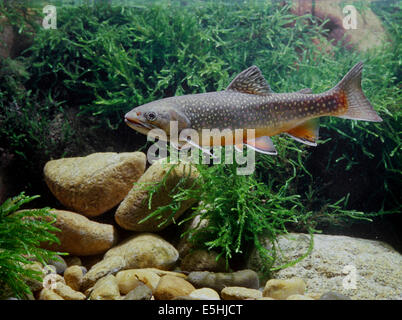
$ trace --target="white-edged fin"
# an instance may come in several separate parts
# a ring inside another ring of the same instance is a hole
[[[170,145],[177,150],[185,150],[191,148],[191,145],[186,142],[178,142],[178,144],[177,144],[174,142],[170,141]]]
[[[239,143],[239,144],[234,145],[234,147],[237,152],[241,152],[242,154],[243,150],[243,143]]]
[[[269,95],[273,93],[273,92],[258,67],[253,65],[236,76],[226,89],[229,90],[258,95]]]
[[[300,138],[297,137],[285,132],[285,134],[286,134],[292,138],[296,141],[297,141],[304,144],[311,146],[317,146],[317,143],[316,142],[312,142],[308,140]]]
[[[288,131],[285,133],[287,134],[295,140],[301,143],[303,143],[310,146],[317,146],[316,140],[318,139],[319,133],[319,120],[320,119],[316,118],[304,122]]]
[[[190,143],[190,145],[195,147],[202,151],[203,153],[207,154],[213,158],[216,159],[218,158],[208,150],[204,148],[203,148],[197,144],[193,142],[190,138],[186,138],[188,139],[186,140],[189,145]]]
[[[270,137],[266,136],[262,136],[255,139],[253,139],[247,140],[246,145],[252,149],[253,149],[258,152],[265,154],[273,155],[277,155],[277,152],[275,147]]]

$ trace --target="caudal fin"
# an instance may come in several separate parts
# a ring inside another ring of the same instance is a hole
[[[379,116],[363,93],[361,86],[361,79],[362,75],[363,63],[359,62],[352,68],[336,86],[334,89],[339,89],[343,91],[346,95],[347,109],[346,113],[340,114],[335,116],[342,118],[367,121],[381,122],[382,118]]]

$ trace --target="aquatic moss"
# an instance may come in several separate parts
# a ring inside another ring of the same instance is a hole
[[[11,296],[23,298],[32,293],[27,283],[28,280],[35,280],[42,281],[40,276],[42,275],[39,271],[29,270],[29,265],[33,263],[33,258],[45,265],[47,261],[58,259],[55,252],[40,248],[41,242],[59,243],[58,239],[52,232],[61,231],[52,225],[55,220],[55,216],[50,212],[50,208],[20,210],[22,206],[39,197],[37,196],[30,197],[22,193],[19,195],[9,199],[0,205],[0,297],[5,298]]]
[[[313,245],[313,233],[320,231],[316,228],[324,223],[339,224],[343,222],[349,223],[353,220],[362,220],[371,221],[370,217],[362,212],[343,209],[348,199],[343,198],[336,202],[328,204],[317,211],[312,208],[312,204],[315,200],[313,190],[304,198],[293,191],[293,181],[302,169],[296,162],[288,162],[293,172],[283,180],[277,180],[273,174],[272,179],[264,177],[261,173],[261,166],[265,166],[265,170],[274,171],[276,166],[272,162],[272,157],[258,154],[257,159],[258,167],[256,173],[249,175],[238,175],[237,170],[240,167],[236,164],[215,164],[211,166],[203,164],[195,164],[200,174],[194,184],[197,188],[188,187],[184,188],[186,177],[183,177],[174,189],[169,191],[172,200],[169,204],[159,207],[138,223],[151,219],[159,220],[160,226],[169,222],[173,222],[180,225],[198,216],[200,221],[208,221],[207,226],[188,230],[182,233],[181,237],[188,237],[196,248],[204,248],[217,251],[220,257],[224,258],[227,266],[234,255],[242,254],[247,257],[251,248],[255,247],[263,263],[264,268],[261,272],[266,273],[292,265],[304,258],[311,252]],[[306,252],[298,259],[273,268],[273,264],[280,253],[277,243],[278,236],[289,232],[289,230],[295,230],[307,232],[311,235],[310,246]],[[177,221],[173,218],[183,202],[194,198],[197,204],[192,208],[191,213]],[[163,180],[156,184],[143,186],[151,195],[159,190],[163,185],[171,170],[167,170]],[[272,245],[270,250],[264,247],[264,242],[268,238]],[[152,199],[150,195],[148,204],[151,208]]]
[[[316,149],[303,145],[281,136],[272,137],[280,155],[257,161],[259,167],[253,179],[269,184],[269,191],[275,195],[286,185],[286,195],[300,195],[292,200],[300,204],[300,214],[296,225],[302,230],[305,223],[311,227],[343,223],[347,226],[348,216],[366,217],[400,212],[401,168],[401,78],[400,57],[402,45],[402,11],[398,2],[382,5],[377,2],[370,4],[385,23],[392,41],[368,52],[349,51],[328,41],[325,21],[321,21],[309,15],[298,17],[291,14],[289,7],[277,2],[257,1],[193,1],[185,3],[170,0],[169,3],[139,3],[130,7],[102,6],[58,7],[58,30],[39,30],[30,49],[21,57],[26,73],[19,73],[17,67],[10,79],[0,74],[0,108],[6,112],[0,114],[0,145],[23,159],[35,172],[39,166],[34,155],[43,154],[48,158],[66,154],[62,152],[57,153],[47,134],[51,119],[59,112],[80,108],[82,117],[94,116],[98,126],[102,127],[106,136],[114,130],[122,130],[123,114],[135,106],[157,99],[178,94],[197,93],[224,89],[236,74],[253,64],[258,65],[275,92],[293,91],[309,87],[316,93],[329,89],[359,60],[364,60],[363,90],[383,119],[382,123],[368,123],[332,118],[322,118],[319,145]],[[292,201],[277,199],[285,208]],[[215,243],[217,248],[225,248],[224,242]],[[253,185],[253,181],[246,179],[241,183]],[[6,66],[4,74],[10,75],[10,68]],[[133,141],[141,139],[133,132]],[[57,143],[62,150],[64,145],[58,139]]]
[[[385,10],[374,6],[393,36],[393,41],[376,50],[366,52],[350,51],[327,40],[326,22],[309,15],[299,17],[290,13],[289,7],[278,2],[258,1],[233,2],[223,1],[194,1],[185,4],[173,0],[169,4],[157,2],[144,6],[139,2],[127,7],[109,5],[68,7],[58,9],[58,30],[40,30],[32,46],[26,53],[31,77],[24,85],[55,101],[66,100],[65,108],[80,106],[82,115],[92,114],[106,130],[121,128],[123,114],[135,106],[168,96],[222,90],[236,74],[253,64],[258,65],[275,92],[287,92],[309,87],[315,92],[325,91],[337,83],[356,61],[364,60],[363,89],[375,108],[384,119],[383,123],[375,124],[332,118],[322,119],[320,137],[326,144],[322,152],[291,142],[294,147],[312,155],[303,161],[303,166],[314,174],[317,184],[330,184],[345,171],[351,176],[359,176],[370,170],[366,175],[372,177],[363,184],[373,185],[377,195],[359,209],[364,210],[377,210],[398,211],[401,204],[397,194],[401,188],[400,123],[400,69],[401,27],[398,23],[401,13],[396,2]],[[329,187],[322,191],[334,202],[352,192],[352,187],[344,193]],[[357,193],[350,196],[350,208],[363,204]],[[285,142],[279,137],[274,139],[277,144]],[[299,193],[308,192],[301,184]]]

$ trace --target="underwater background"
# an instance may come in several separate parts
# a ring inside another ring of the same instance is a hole
[[[253,245],[260,246],[254,235],[269,233],[271,239],[284,232],[323,233],[383,241],[402,253],[401,180],[402,169],[401,136],[401,93],[402,1],[222,1],[180,0],[174,1],[55,1],[3,2],[0,6],[0,204],[22,192],[28,195],[41,195],[29,204],[30,208],[48,207],[63,208],[48,186],[43,169],[48,161],[64,158],[82,157],[101,152],[145,152],[149,146],[145,137],[129,128],[124,122],[124,114],[135,107],[159,99],[176,95],[224,90],[236,74],[253,65],[258,65],[274,92],[292,92],[308,87],[316,94],[333,87],[357,61],[364,61],[362,84],[364,93],[384,121],[380,123],[353,121],[330,117],[322,118],[320,128],[320,140],[317,147],[306,146],[280,135],[272,138],[278,150],[278,156],[256,155],[257,171],[252,177],[235,177],[232,167],[223,165],[198,167],[205,183],[198,192],[184,190],[170,202],[160,206],[151,216],[172,219],[180,203],[191,198],[213,204],[217,209],[206,213],[205,206],[192,207],[184,222],[202,212],[211,222],[208,232],[194,237],[200,248],[215,249],[231,266],[242,265],[243,257]],[[356,29],[344,29],[342,9],[351,4],[358,11]],[[46,18],[43,8],[49,3],[57,8],[57,21],[55,27],[47,28],[43,24]],[[92,220],[106,224],[114,224],[114,208]],[[170,239],[181,228],[173,222],[159,233]],[[122,239],[132,234],[124,228],[119,230]]]

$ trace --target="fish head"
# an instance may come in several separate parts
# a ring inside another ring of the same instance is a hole
[[[190,127],[190,121],[186,116],[174,102],[169,101],[169,99],[162,99],[160,100],[148,103],[135,108],[128,112],[125,116],[125,121],[128,126],[141,133],[147,135],[151,129],[162,129],[170,137],[171,122],[176,120],[179,132],[184,129]]]

